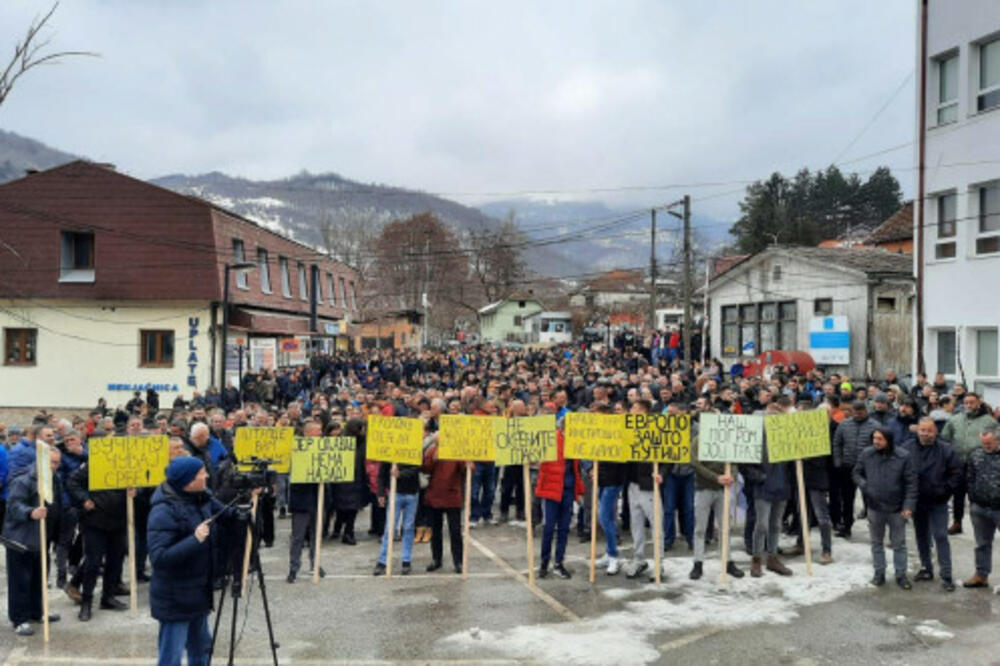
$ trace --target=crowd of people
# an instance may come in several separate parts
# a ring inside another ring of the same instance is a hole
[[[667,553],[686,543],[692,558],[691,579],[704,576],[706,545],[718,539],[723,496],[735,487],[747,513],[742,534],[752,577],[793,574],[784,562],[803,553],[801,522],[819,528],[819,565],[834,561],[834,537],[851,539],[856,518],[868,519],[875,586],[886,583],[885,531],[889,533],[895,579],[900,588],[911,589],[905,524],[912,520],[920,562],[915,581],[938,579],[945,590],[955,590],[948,536],[963,531],[967,506],[975,538],[975,571],[961,584],[970,588],[988,587],[994,533],[1000,526],[1000,408],[993,410],[961,384],[919,375],[909,385],[894,374],[869,381],[816,370],[773,367],[767,376],[745,377],[713,359],[688,364],[664,335],[644,342],[635,336],[609,348],[569,345],[537,350],[482,346],[420,351],[377,350],[314,355],[307,366],[246,373],[238,388],[210,389],[162,408],[155,392],[134,395],[127,404],[111,409],[103,399],[85,417],[57,418],[42,413],[32,423],[0,426],[0,467],[7,552],[9,618],[18,635],[30,635],[41,617],[38,521],[47,520],[56,584],[79,605],[78,620],[90,620],[100,577],[99,611],[122,611],[127,495],[136,502],[136,582],[151,581],[152,612],[161,622],[161,654],[197,651],[207,638],[206,618],[225,563],[224,546],[232,515],[221,508],[235,496],[234,432],[245,426],[289,426],[302,436],[341,435],[356,439],[355,480],[328,485],[321,537],[355,547],[358,515],[368,510],[368,534],[382,539],[372,573],[385,573],[389,539],[401,538],[400,573],[412,572],[415,543],[430,543],[427,572],[443,568],[443,527],[447,520],[452,571],[462,573],[462,510],[466,466],[473,467],[471,528],[526,520],[523,468],[438,459],[437,436],[441,414],[528,416],[554,413],[559,424],[569,410],[608,413],[687,413],[692,417],[692,462],[660,466],[657,479],[650,463],[600,463],[595,479],[590,462],[564,459],[561,431],[558,460],[533,466],[530,479],[536,526],[541,528],[538,576],[572,577],[565,558],[570,533],[589,541],[591,485],[598,484],[598,519],[605,551],[596,564],[608,575],[651,576],[646,558],[657,487],[663,503],[662,545]],[[821,408],[829,414],[831,454],[803,462],[808,515],[800,516],[792,465],[767,461],[755,465],[741,464],[726,474],[721,464],[697,459],[697,423],[702,413],[771,414]],[[114,434],[164,434],[172,452],[166,482],[157,488],[89,491],[87,461],[88,440]],[[285,474],[259,495],[260,546],[275,546],[275,519],[291,519],[287,583],[298,580],[306,547],[313,573],[318,485],[289,483]],[[423,465],[390,465],[365,459],[366,417],[372,415],[421,417],[426,428]],[[34,441],[49,443],[56,490],[52,504],[39,505]],[[389,476],[396,475],[396,525],[385,524]],[[620,533],[631,532],[630,558],[623,557]],[[781,534],[798,535],[797,546],[780,549]],[[731,560],[724,565],[732,577],[745,573]]]

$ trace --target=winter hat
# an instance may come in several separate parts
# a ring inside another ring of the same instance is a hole
[[[169,483],[176,489],[181,490],[193,480],[204,465],[200,459],[193,457],[184,456],[173,459],[166,468],[166,477]]]
[[[878,403],[888,404],[890,401],[886,393],[880,392],[875,395],[873,402]]]

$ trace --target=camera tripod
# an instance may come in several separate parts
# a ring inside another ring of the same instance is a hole
[[[244,577],[255,573],[258,580],[268,633],[270,649],[274,666],[278,666],[277,648],[281,646],[276,641],[267,597],[264,572],[261,565],[259,553],[259,530],[256,499],[252,505],[241,502],[237,507],[238,515],[234,534],[236,539],[246,535],[246,539],[242,548],[236,547],[230,549],[229,558],[221,590],[209,654],[209,665],[213,657],[220,624],[224,609],[228,585],[232,603],[228,650],[228,665],[233,666],[237,640],[236,633],[239,600],[244,592]]]

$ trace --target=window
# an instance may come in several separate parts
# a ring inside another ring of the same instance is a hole
[[[976,332],[976,346],[977,374],[985,376],[994,376],[998,375],[998,331],[994,327],[993,329],[981,329]]]
[[[760,350],[778,349],[778,325],[777,320],[778,308],[776,303],[765,303],[760,305]]]
[[[336,299],[335,292],[334,281],[333,277],[331,273],[326,273],[327,283],[327,290],[329,294],[329,300],[331,305],[336,306]]]
[[[308,300],[308,293],[306,273],[306,268],[301,262],[297,264],[297,268],[299,285],[299,293],[301,300]]]
[[[513,325],[519,327],[523,325],[523,317],[520,315],[515,315],[513,318]]]
[[[519,302],[518,300],[518,306],[519,308],[523,308],[526,307],[526,303],[524,300],[520,300]]]
[[[956,367],[956,343],[955,330],[939,330],[937,333],[937,371],[946,374],[954,374]]]
[[[87,232],[63,231],[61,237],[60,282],[95,282],[95,250],[94,233]]]
[[[794,350],[798,348],[797,326],[797,301],[785,301],[722,307],[722,351],[724,356],[754,356],[763,351],[778,349],[787,350]]]
[[[891,313],[896,311],[896,297],[877,297],[876,302],[876,311],[882,313]]]
[[[738,315],[737,306],[727,306],[722,308],[722,343],[723,347],[722,351],[723,355],[736,355],[739,349],[739,336]]]
[[[833,302],[832,298],[814,299],[814,316],[828,316],[833,314]]]
[[[978,235],[976,239],[976,254],[988,254],[1000,252],[1000,183],[979,188],[979,214]]]
[[[935,64],[937,75],[937,99],[936,110],[937,126],[955,122],[958,116],[958,69],[959,59],[958,54],[954,53],[937,59]]]
[[[797,304],[795,301],[781,302],[779,308],[780,321],[779,325],[780,349],[785,350],[794,350],[798,348],[797,339]]]
[[[4,328],[4,365],[35,365],[37,360],[37,329],[31,328]]]
[[[174,330],[141,330],[140,334],[141,338],[141,348],[140,367],[173,367],[174,361]]]
[[[782,267],[779,265],[775,265],[772,270],[772,281],[781,281],[782,277]]]
[[[351,310],[357,310],[357,292],[355,283],[352,281],[350,282]]]
[[[244,244],[242,240],[234,238],[232,242],[233,246],[234,263],[245,263],[246,261]],[[237,271],[235,279],[237,287],[241,289],[249,289],[248,278],[246,271]]]
[[[347,302],[346,281],[344,277],[339,277],[339,287],[341,307],[347,309]]]
[[[977,110],[982,111],[990,109],[1000,105],[1000,39],[996,39],[979,45],[979,88],[977,98]]]
[[[935,246],[935,259],[949,259],[955,257],[957,247],[955,239],[956,233],[956,208],[957,194],[951,193],[937,196],[937,238],[947,240],[937,242]]]
[[[282,295],[287,298],[291,298],[292,296],[290,281],[289,265],[286,257],[279,257],[279,263],[281,275],[281,283]]]
[[[269,263],[267,250],[263,248],[258,248],[258,268],[260,275],[260,287],[261,291],[268,294],[272,293],[269,271]]]
[[[740,347],[744,355],[752,356],[757,354],[759,349],[759,345],[756,319],[757,321],[757,305],[742,305],[740,308]]]

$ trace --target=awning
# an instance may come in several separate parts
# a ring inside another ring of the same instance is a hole
[[[298,314],[280,313],[252,308],[240,307],[234,307],[230,315],[229,322],[231,328],[241,329],[251,334],[268,334],[280,336],[299,335],[307,335],[320,336],[338,334],[328,332],[327,324],[338,326],[338,330],[343,328],[342,323],[337,320],[326,317],[319,317],[316,332],[310,331],[310,317]]]

